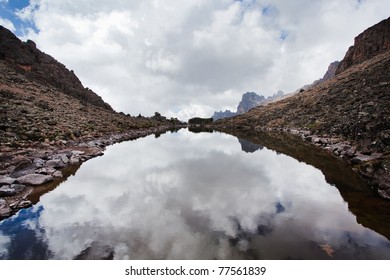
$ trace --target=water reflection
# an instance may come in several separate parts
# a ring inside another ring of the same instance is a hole
[[[332,258],[365,259],[390,259],[390,243],[386,238],[359,224],[336,188],[327,183],[324,176],[318,169],[282,154],[260,147],[249,146],[247,154],[242,152],[236,138],[221,133],[192,133],[182,129],[179,133],[163,134],[158,140],[153,136],[109,147],[103,157],[94,159],[82,165],[76,176],[71,177],[59,187],[40,198],[40,202],[32,208],[23,210],[16,216],[0,223],[0,258],[108,259],[292,259],[327,259]],[[328,245],[335,252],[329,255],[323,247]],[[21,245],[21,240],[27,240],[28,245]]]

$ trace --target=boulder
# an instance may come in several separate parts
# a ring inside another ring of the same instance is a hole
[[[15,178],[17,178],[25,175],[30,174],[35,172],[36,168],[35,164],[33,163],[29,160],[24,160],[18,164],[12,172],[11,171],[10,177]]]
[[[0,197],[4,197],[13,196],[17,194],[17,191],[13,188],[9,186],[3,186],[1,187],[0,188]]]
[[[49,160],[46,162],[46,166],[48,167],[57,168],[61,168],[65,166],[64,162],[60,159],[51,159],[53,160]]]
[[[17,181],[17,182],[21,184],[32,185],[34,186],[43,184],[51,181],[54,179],[53,177],[49,175],[35,174],[29,174],[18,178]]]
[[[14,183],[16,179],[14,178],[13,178],[6,176],[0,176],[0,186],[6,185],[10,185]]]
[[[35,158],[34,161],[33,161],[36,167],[39,168],[43,167],[45,165],[45,161],[43,159],[39,158]]]
[[[51,175],[55,178],[59,178],[63,177],[63,175],[61,171],[56,171]]]

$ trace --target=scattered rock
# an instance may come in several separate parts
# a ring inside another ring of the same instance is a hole
[[[20,201],[17,205],[17,208],[21,209],[24,208],[30,207],[32,204],[32,202],[28,200],[22,200],[24,201]]]
[[[0,187],[0,197],[6,197],[15,195],[17,193],[16,190],[9,186],[4,186]]]
[[[29,174],[18,178],[17,181],[18,183],[22,184],[31,185],[35,186],[44,184],[53,180],[53,177],[49,175],[35,174]]]
[[[63,175],[61,171],[54,171],[56,172],[52,173],[52,176],[55,178],[59,178],[63,177]]]
[[[0,186],[6,185],[10,185],[14,183],[15,182],[15,178],[13,178],[6,176],[0,176]]]
[[[41,168],[35,171],[39,174],[50,175],[57,171],[55,168],[51,167],[44,167],[42,168]]]
[[[30,174],[35,172],[36,166],[29,160],[25,160],[21,162],[20,162],[12,172],[9,177],[16,178],[29,174]]]
[[[39,158],[35,158],[34,161],[33,161],[36,167],[39,168],[43,167],[45,165],[45,161],[43,159]]]
[[[53,160],[49,160],[46,162],[46,166],[49,167],[56,168],[60,168],[65,167],[65,163],[60,159],[51,159]]]

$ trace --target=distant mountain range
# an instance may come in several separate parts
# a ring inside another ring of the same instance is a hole
[[[280,90],[273,95],[266,98],[262,95],[258,95],[257,93],[253,92],[248,92],[244,93],[240,102],[237,107],[237,111],[233,112],[229,110],[214,112],[214,115],[212,117],[214,121],[221,119],[243,114],[256,107],[261,105],[265,105],[272,102],[278,101],[296,94],[297,93],[307,90],[315,86],[332,79],[335,75],[340,63],[339,61],[334,61],[329,65],[327,70],[323,77],[315,81],[311,84],[300,87],[299,89],[291,93],[286,94]]]
[[[242,95],[242,98],[237,107],[237,111],[236,112],[232,112],[229,110],[217,112],[214,112],[214,114],[212,117],[214,121],[216,120],[234,116],[243,114],[247,112],[253,108],[257,106],[264,105],[271,102],[278,100],[284,96],[284,92],[279,90],[279,91],[272,96],[266,98],[262,95],[258,95],[257,93],[253,92],[247,92]]]

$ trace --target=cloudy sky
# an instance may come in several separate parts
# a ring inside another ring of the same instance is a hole
[[[208,117],[216,110],[235,109],[244,91],[254,91],[265,96],[271,95],[280,90],[290,92],[323,76],[330,62],[342,59],[348,47],[353,44],[353,38],[367,28],[389,16],[390,1],[386,0],[273,0],[215,0],[145,0],[141,1],[109,0],[0,0],[0,24],[12,30],[23,40],[29,38],[35,41],[40,49],[54,57],[76,73],[84,85],[98,93],[118,111],[133,114],[151,115],[156,111],[168,116],[176,116],[184,120],[195,115]]]

